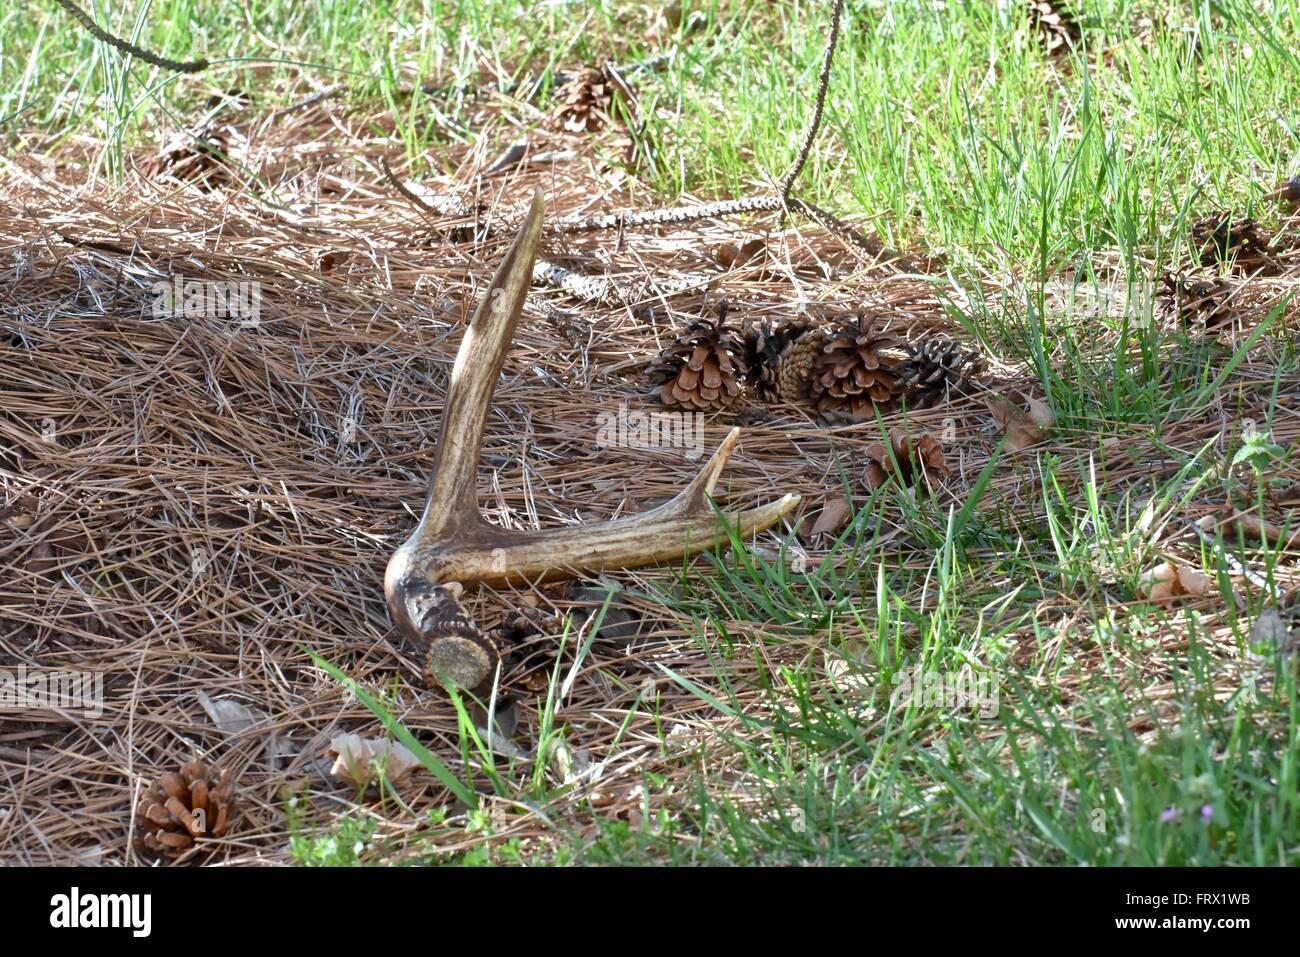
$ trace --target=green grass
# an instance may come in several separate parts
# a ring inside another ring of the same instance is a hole
[[[1069,637],[1070,653],[1038,669],[1013,667],[1007,659],[1008,637],[1027,631],[1040,648],[1050,647],[1055,623],[1031,615],[1023,594],[986,604],[979,584],[992,570],[939,553],[920,591],[909,581],[896,590],[882,567],[876,589],[876,614],[863,631],[870,662],[856,662],[847,694],[826,678],[822,660],[758,678],[770,700],[762,718],[734,692],[722,667],[715,674],[720,693],[682,683],[739,723],[718,749],[742,754],[747,800],[701,770],[696,809],[676,825],[700,835],[694,860],[745,863],[803,862],[1153,865],[1278,864],[1293,862],[1300,843],[1300,810],[1296,758],[1300,737],[1293,668],[1280,667],[1278,684],[1263,689],[1247,680],[1223,702],[1222,662],[1201,647],[1199,616],[1189,613],[1177,625],[1188,637],[1186,649],[1169,657],[1171,692],[1158,703],[1145,697],[1146,680],[1132,661],[1162,650],[1152,639],[1160,613],[1118,618],[1106,608],[1106,592],[1133,599],[1130,583],[1108,584],[1110,562],[1088,555],[1087,540],[1074,536],[1052,578],[1061,593],[1092,607],[1094,620]],[[890,709],[897,674],[919,667],[937,674],[970,666],[999,688],[994,718],[907,699]],[[613,859],[681,858],[670,833],[654,843],[623,841]],[[1146,715],[1159,730],[1153,741],[1140,739],[1130,727]],[[714,583],[717,603],[735,592],[735,582],[721,575]],[[903,622],[921,625],[919,641],[899,641]],[[903,596],[931,593],[925,615]],[[1136,568],[1127,555],[1116,555],[1115,572]],[[1072,521],[1100,522],[1095,510]]]
[[[1141,605],[1135,580],[1193,495],[1247,486],[1258,457],[1226,463],[1212,441],[1175,442],[1180,424],[1204,412],[1257,343],[1279,339],[1280,309],[1226,355],[1197,338],[1160,332],[1145,298],[1099,316],[1061,306],[1060,289],[1146,288],[1184,253],[1189,222],[1218,207],[1270,216],[1257,197],[1300,167],[1295,0],[1169,3],[1090,0],[1079,5],[1085,44],[1063,63],[1045,57],[1014,3],[852,3],[833,77],[827,124],[798,190],[809,199],[866,222],[889,245],[945,251],[951,268],[945,287],[972,300],[956,317],[973,341],[1032,370],[1072,446],[1019,467],[1035,474],[1035,501],[1019,511],[985,492],[996,461],[951,509],[883,490],[861,509],[825,561],[795,573],[788,552],[774,560],[743,547],[716,558],[658,598],[687,619],[715,666],[710,686],[668,674],[726,718],[716,735],[683,757],[661,735],[661,755],[686,771],[642,782],[657,808],[637,824],[594,817],[596,836],[577,837],[557,815],[550,845],[493,842],[453,862],[1281,864],[1300,856],[1300,739],[1294,667],[1270,660],[1246,677],[1247,637],[1266,596],[1223,610],[1241,659],[1231,664],[1198,613]],[[471,86],[551,73],[606,57],[625,63],[674,49],[671,68],[638,78],[649,163],[639,171],[645,202],[751,193],[778,179],[793,157],[819,62],[827,4],[693,4],[703,27],[644,39],[655,9],[608,2],[530,5],[491,0],[423,3],[163,0],[95,6],[101,24],[171,58],[205,55],[216,65],[199,78],[171,77],[96,43],[53,4],[11,5],[0,15],[0,142],[57,156],[82,131],[110,144],[94,161],[108,183],[121,176],[123,151],[202,111],[211,92],[234,86],[255,91],[264,110],[302,96],[299,78],[351,84],[353,102],[384,109],[395,139],[432,171],[446,168],[439,147],[500,133],[471,125]],[[567,797],[543,775],[566,734],[556,703],[571,675],[555,672],[541,707],[540,759],[522,784],[485,743],[460,699],[462,781],[369,696],[365,702],[469,810],[428,822],[425,847],[395,849],[376,841],[376,822],[347,815],[296,827],[292,855],[301,863],[445,862],[435,847],[447,835],[491,834],[478,794],[518,801],[544,816]],[[966,669],[999,689],[997,715],[983,719],[959,708],[890,704],[899,677],[916,671],[952,675]],[[1274,581],[1279,555],[1218,537],[1199,548],[1203,571],[1226,581],[1230,558]],[[1106,452],[1089,438],[1110,434],[1172,463],[1168,473],[1110,478]],[[1280,344],[1263,429],[1278,415],[1278,391],[1300,368],[1293,345]],[[872,532],[886,508],[905,516],[914,541],[905,555]],[[771,665],[752,643],[790,644],[793,636],[811,651]],[[972,281],[990,276],[1003,285],[996,299]],[[409,94],[432,81],[446,92]]]

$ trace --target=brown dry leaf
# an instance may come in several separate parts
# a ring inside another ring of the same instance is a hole
[[[196,696],[202,708],[220,731],[230,734],[237,734],[262,721],[268,720],[267,714],[257,709],[246,706],[230,698],[212,698],[200,689]]]
[[[1032,397],[1027,398],[1027,412],[1009,399],[999,396],[987,398],[986,403],[998,424],[1007,436],[1006,447],[1008,452],[1015,453],[1046,441],[1054,424],[1054,415],[1046,403]]]
[[[1249,645],[1257,650],[1267,650],[1273,647],[1281,647],[1286,646],[1290,639],[1290,629],[1285,621],[1281,617],[1276,608],[1270,607],[1264,610],[1251,628],[1249,639]]]
[[[716,253],[720,265],[725,269],[731,269],[743,265],[758,256],[765,248],[764,240],[756,238],[744,243],[726,243],[719,246]]]
[[[1211,585],[1211,578],[1196,570],[1179,566],[1171,562],[1163,562],[1144,572],[1138,579],[1138,591],[1141,596],[1162,605],[1169,606],[1178,598],[1203,596],[1209,593]]]
[[[367,739],[355,734],[343,734],[332,739],[326,752],[336,757],[329,773],[337,780],[355,784],[359,787],[369,785],[377,776],[381,764],[386,778],[392,784],[400,783],[413,769],[422,766],[419,760],[405,745],[385,739]]]
[[[53,554],[53,547],[49,541],[41,541],[32,550],[29,556],[26,567],[31,574],[41,576],[48,575],[57,564]]]
[[[231,698],[212,698],[200,689],[196,694],[200,706],[219,730],[230,735],[237,735],[262,722],[270,722],[269,716],[259,709],[244,705]],[[274,731],[269,731],[265,737],[267,759],[273,767],[279,767],[285,758],[291,757],[295,746],[291,738],[282,736]]]
[[[816,522],[810,532],[810,537],[815,539],[821,536],[833,536],[842,530],[849,520],[852,510],[851,503],[848,497],[842,493],[828,497],[823,506]]]
[[[318,260],[318,265],[319,269],[322,274],[328,274],[338,267],[346,262],[351,256],[350,251],[340,250],[332,250],[322,254]]]
[[[625,641],[633,639],[641,632],[643,621],[642,613],[628,602],[626,594],[619,588],[615,589],[612,598],[608,587],[575,587],[570,593],[572,601],[588,603],[590,608],[578,610],[578,614],[585,614],[588,621],[597,615],[609,597],[609,603],[595,637],[602,640],[615,641]]]

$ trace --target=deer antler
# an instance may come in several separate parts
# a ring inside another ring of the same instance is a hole
[[[539,189],[523,226],[474,313],[459,350],[445,404],[433,471],[422,519],[410,538],[392,556],[385,576],[385,596],[392,621],[406,637],[428,645],[428,671],[457,686],[473,688],[484,682],[496,668],[497,649],[459,610],[460,585],[526,583],[676,560],[726,540],[726,527],[708,498],[740,435],[734,428],[696,478],[675,498],[654,510],[597,525],[521,531],[503,529],[486,522],[477,508],[476,479],[480,448],[493,394],[525,302],[543,223],[543,198]],[[788,494],[770,504],[725,516],[742,536],[771,527],[798,504],[800,496]]]

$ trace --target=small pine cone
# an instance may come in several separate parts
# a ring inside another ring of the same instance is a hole
[[[237,815],[237,802],[227,773],[219,778],[199,761],[193,761],[181,766],[178,771],[164,774],[142,796],[137,808],[135,845],[139,853],[149,853],[174,860],[194,845],[196,837],[224,837]]]
[[[1265,200],[1282,200],[1294,206],[1300,206],[1300,176],[1294,176],[1282,182],[1271,192],[1261,198]]]
[[[932,435],[925,433],[913,436],[901,429],[890,429],[889,437],[893,455],[883,442],[872,442],[865,450],[869,461],[863,478],[869,490],[875,491],[893,477],[903,486],[915,486],[923,491],[931,485],[933,476],[946,475],[949,471],[942,446]]]
[[[1251,218],[1233,221],[1229,213],[1225,212],[1205,217],[1192,225],[1192,236],[1202,265],[1211,266],[1233,260],[1238,268],[1251,272],[1276,272],[1277,266],[1269,238]]]
[[[1081,38],[1080,29],[1073,15],[1057,2],[1050,0],[1028,0],[1028,15],[1031,28],[1036,31],[1047,53],[1053,55],[1067,51],[1072,46],[1077,46]]]
[[[494,634],[503,656],[503,685],[506,692],[520,692],[537,693],[544,691],[553,672],[557,654],[555,641],[545,639],[547,635],[559,635],[563,630],[563,621],[538,609],[525,607],[507,618]]]
[[[824,343],[824,336],[819,330],[811,329],[807,323],[796,320],[772,328],[765,322],[761,327],[746,329],[746,351],[750,382],[761,399],[770,402],[781,401],[795,403],[802,403],[808,401],[814,365]]]
[[[615,112],[620,109],[626,110],[626,104],[616,106],[615,98],[627,99],[632,93],[626,82],[615,76],[611,67],[605,64],[599,67],[584,69],[567,81],[562,88],[563,97],[551,121],[554,127],[576,133],[597,132],[610,123]]]
[[[972,383],[984,370],[984,360],[973,352],[964,349],[949,336],[937,335],[923,340],[918,344],[905,346],[910,356],[900,369],[902,393],[910,409],[924,409],[932,407],[945,399],[950,391],[965,393]]]
[[[825,333],[824,344],[815,362],[809,396],[816,402],[819,412],[860,421],[872,418],[876,407],[888,410],[902,385],[899,376],[903,354],[899,340],[891,334],[876,331],[874,318],[860,312],[855,318],[842,318]]]
[[[229,183],[231,178],[228,166],[231,147],[230,129],[208,125],[193,136],[187,134],[167,141],[156,154],[145,162],[143,168],[147,175],[195,182],[205,189],[213,189]]]
[[[663,351],[646,373],[657,388],[660,401],[667,407],[692,411],[714,411],[728,406],[742,393],[747,377],[743,342],[726,327],[726,302],[720,305],[719,318],[716,323],[703,319],[695,320],[677,340]]]
[[[1199,319],[1207,329],[1229,321],[1234,317],[1233,287],[1221,278],[1214,276],[1204,277],[1166,274],[1161,278],[1163,289],[1157,294],[1162,314],[1174,317],[1184,324]]]

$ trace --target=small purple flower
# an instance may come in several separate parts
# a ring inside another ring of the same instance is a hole
[[[1167,823],[1173,821],[1178,815],[1178,810],[1174,807],[1170,807],[1163,811],[1160,818],[1162,822]]]
[[[1214,813],[1212,806],[1207,804],[1202,807],[1201,811],[1202,819],[1205,824],[1208,824],[1212,821]]]

